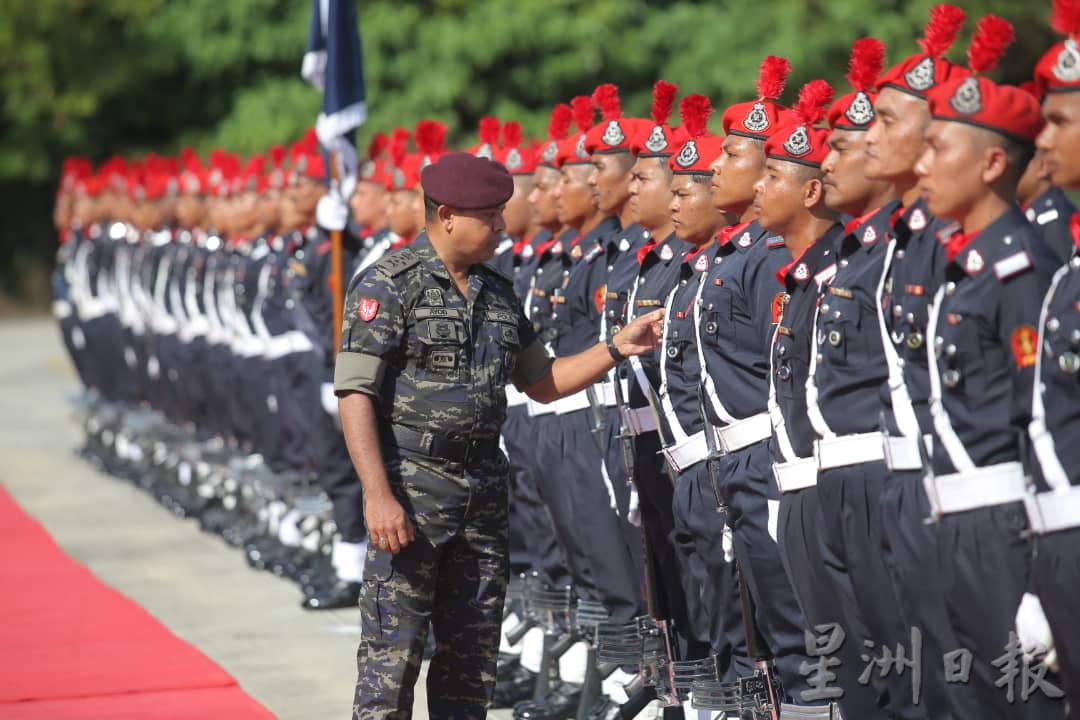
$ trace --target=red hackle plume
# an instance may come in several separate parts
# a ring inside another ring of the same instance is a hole
[[[1054,0],[1051,20],[1051,24],[1054,30],[1062,34],[1072,36],[1080,33],[1080,0]]]
[[[393,131],[389,150],[390,154],[391,160],[396,167],[401,167],[404,160],[408,152],[408,144],[412,134],[407,130],[403,128],[398,128]]]
[[[1018,87],[1025,92],[1037,99],[1041,100],[1041,91],[1038,83],[1033,80],[1029,80],[1020,84]]]
[[[655,83],[653,90],[653,101],[651,111],[651,116],[655,123],[659,124],[663,124],[668,122],[671,116],[677,92],[677,86],[671,82],[660,80]]]
[[[522,129],[520,123],[516,121],[509,121],[502,127],[503,146],[506,148],[516,148],[520,147],[523,137]]]
[[[792,110],[801,123],[812,126],[822,121],[826,115],[826,108],[832,101],[834,97],[834,91],[826,81],[818,79],[808,82],[800,91],[798,101]]]
[[[759,99],[763,100],[767,99],[774,100],[779,98],[783,93],[788,76],[792,69],[788,59],[776,56],[767,56],[761,63],[757,85]]]
[[[592,97],[594,106],[600,110],[603,120],[608,121],[620,118],[622,115],[621,105],[618,88],[613,84],[608,83],[598,86],[594,91]]]
[[[708,120],[713,111],[709,98],[700,94],[693,94],[684,98],[680,103],[680,116],[683,127],[692,138],[697,138],[706,135]]]
[[[270,148],[268,152],[271,162],[273,168],[280,169],[283,165],[286,154],[286,148],[282,145],[275,145]]]
[[[370,160],[378,160],[382,154],[388,150],[390,144],[390,140],[386,133],[379,132],[374,135],[368,147],[367,155]]]
[[[925,53],[933,57],[941,57],[949,50],[954,43],[966,19],[966,13],[958,7],[948,4],[940,4],[930,9],[930,18],[923,37],[919,42]]]
[[[552,110],[550,118],[548,130],[549,140],[562,141],[567,137],[573,118],[573,110],[568,104],[560,103]]]
[[[577,96],[571,101],[571,105],[575,124],[579,132],[584,133],[592,126],[595,114],[593,101],[590,96]]]
[[[447,130],[446,124],[431,120],[421,120],[417,125],[415,131],[415,140],[418,151],[428,156],[437,154],[443,151]]]
[[[310,154],[318,153],[319,144],[317,135],[314,128],[308,128],[305,132],[302,142],[304,150]]]
[[[501,122],[496,116],[484,116],[479,120],[478,134],[481,143],[493,146],[497,145],[501,127]]]
[[[869,91],[873,89],[884,67],[885,59],[885,44],[876,38],[869,37],[857,40],[853,45],[849,63],[849,71],[846,76],[855,91]]]
[[[987,15],[979,20],[976,27],[976,31],[968,51],[969,68],[976,73],[984,73],[993,70],[1003,56],[1007,47],[1015,40],[1015,31],[1013,25],[1008,21],[996,15]]]

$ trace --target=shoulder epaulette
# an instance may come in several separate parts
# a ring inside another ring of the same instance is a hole
[[[389,253],[380,259],[375,263],[375,268],[392,278],[415,266],[421,262],[421,259],[417,253],[410,248],[406,247],[396,252]]]
[[[998,279],[1003,281],[1016,275],[1032,267],[1032,262],[1028,253],[1022,250],[995,262],[993,265],[995,275]]]
[[[940,244],[945,245],[948,241],[950,237],[961,230],[960,224],[954,222],[942,227],[937,233],[937,237]]]

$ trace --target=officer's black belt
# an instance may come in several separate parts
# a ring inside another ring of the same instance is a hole
[[[499,441],[497,437],[477,440],[453,439],[401,425],[392,425],[391,429],[395,443],[399,448],[452,463],[462,464],[494,458],[499,449]]]

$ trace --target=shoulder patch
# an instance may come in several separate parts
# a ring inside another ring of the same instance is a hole
[[[1011,335],[1011,346],[1018,369],[1025,369],[1035,366],[1038,355],[1038,335],[1034,328],[1028,325],[1022,325],[1015,328]]]
[[[1020,251],[1004,258],[994,263],[993,267],[996,277],[1000,280],[1005,280],[1018,274],[1032,267],[1032,263],[1030,257],[1026,251]]]
[[[375,267],[385,274],[394,277],[419,264],[421,260],[417,253],[410,248],[404,248],[396,252],[388,254],[375,263]]]

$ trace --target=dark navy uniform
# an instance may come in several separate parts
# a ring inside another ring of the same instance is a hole
[[[616,624],[627,622],[641,613],[640,568],[626,541],[626,518],[618,513],[621,493],[624,507],[628,505],[629,492],[619,468],[607,468],[604,462],[606,438],[595,433],[595,418],[586,392],[554,402],[557,419],[557,432],[547,434],[539,447],[540,459],[560,458],[564,472],[561,482],[568,486],[573,514],[591,568],[596,594],[593,598],[602,602]],[[600,337],[602,301],[606,276],[605,251],[608,238],[621,232],[617,217],[609,217],[570,244],[566,252],[571,264],[562,269],[563,279],[550,294],[552,331],[550,345],[556,356],[573,355],[595,345]]]
[[[777,530],[778,546],[802,612],[811,627],[839,623],[847,638],[834,656],[842,662],[834,668],[837,686],[845,691],[838,700],[845,717],[873,717],[880,713],[879,701],[859,683],[861,641],[867,637],[867,629],[837,611],[855,604],[853,589],[843,573],[828,574],[827,566],[833,559],[820,539],[820,527],[824,521],[817,485],[817,463],[814,453],[815,433],[807,416],[806,390],[814,328],[813,321],[821,288],[836,274],[840,243],[844,236],[843,227],[837,224],[776,275],[784,292],[783,309],[770,346],[770,376],[769,409],[773,426],[771,446],[774,462],[774,476],[781,494]]]
[[[955,710],[959,717],[1029,717],[1025,712],[1053,702],[1038,692],[1026,704],[1010,705],[997,683],[1002,673],[991,663],[1003,653],[1014,627],[1014,618],[1030,574],[1030,542],[1025,536],[1027,523],[1022,500],[1026,494],[1022,435],[1030,420],[1035,365],[1038,357],[1037,327],[1041,301],[1056,263],[1019,208],[1012,208],[973,237],[956,234],[948,240],[949,263],[930,312],[928,357],[930,362],[931,410],[938,441],[933,457],[933,475],[925,481],[938,526],[947,610],[959,645],[973,652],[972,681],[978,706]]]
[[[891,214],[900,207],[897,201],[848,222],[840,249],[836,275],[822,291],[812,341],[810,374],[807,389],[808,416],[818,436],[815,448],[818,465],[818,493],[823,521],[819,535],[832,562],[827,563],[827,575],[837,578],[838,589],[852,588],[857,604],[841,608],[854,624],[866,627],[875,646],[893,648],[905,641],[905,631],[891,589],[890,577],[881,556],[880,499],[887,471],[880,427],[879,389],[889,375],[878,324],[876,297],[889,238]],[[920,718],[926,715],[913,704],[910,681],[896,674],[874,680],[875,689],[888,692],[890,712],[897,718]]]
[[[730,527],[725,513],[718,512],[716,496],[706,466],[708,451],[700,392],[702,371],[695,326],[695,312],[704,281],[717,258],[718,242],[686,253],[680,264],[678,282],[665,300],[666,314],[660,360],[660,392],[666,445],[662,451],[672,474],[676,476],[673,503],[675,526],[673,540],[683,566],[689,568],[700,585],[699,597],[705,622],[705,638],[717,660],[722,679],[730,681],[753,673],[747,653],[730,542]]]
[[[767,407],[768,387],[768,346],[783,303],[784,291],[776,284],[776,273],[792,260],[782,238],[766,232],[756,221],[728,227],[721,234],[716,258],[706,277],[695,312],[696,343],[702,359],[701,377],[705,409],[717,436],[717,446],[723,454],[716,470],[718,484],[716,501],[725,504],[741,574],[755,602],[757,624],[778,663],[786,693],[797,702],[799,691],[806,689],[805,678],[799,672],[800,663],[807,660],[803,632],[808,626],[797,603],[775,543],[772,522],[779,498],[772,479],[772,460],[767,441],[772,435]]]
[[[1031,435],[1039,494],[1028,501],[1029,525],[1037,534],[1032,586],[1041,603],[1052,630],[1064,689],[1072,707],[1080,707],[1080,624],[1076,617],[1075,590],[1080,580],[1077,549],[1080,545],[1080,442],[1080,240],[1074,239],[1072,258],[1055,275],[1040,318],[1040,349],[1032,414]]]
[[[1069,224],[1071,218],[1077,209],[1061,188],[1051,187],[1032,201],[1025,209],[1026,218],[1038,228],[1043,239],[1063,264],[1068,262],[1073,253],[1075,246]]]
[[[922,199],[893,213],[891,237],[884,261],[883,278],[877,292],[879,329],[889,377],[881,387],[883,421],[889,436],[886,441],[887,478],[881,500],[882,551],[905,628],[921,628],[926,657],[940,658],[958,647],[945,606],[944,584],[937,547],[937,533],[925,522],[931,510],[923,483],[924,458],[934,451],[934,433],[929,411],[929,377],[926,338],[930,302],[944,278],[945,256],[943,242],[957,227],[955,223],[934,219]],[[973,694],[969,684],[945,684],[944,672],[925,672],[922,692],[929,708],[965,707],[962,696]]]

